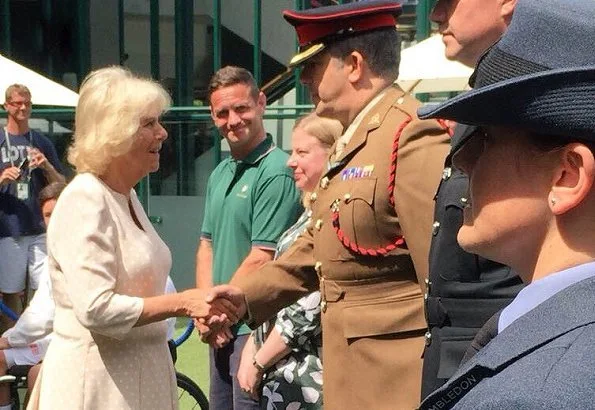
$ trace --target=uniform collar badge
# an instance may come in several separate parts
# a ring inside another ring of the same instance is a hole
[[[368,125],[379,125],[380,123],[380,114],[378,113],[376,113],[369,121]]]

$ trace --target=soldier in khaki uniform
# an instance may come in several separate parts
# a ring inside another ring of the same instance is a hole
[[[415,114],[420,103],[393,84],[398,74],[399,44],[395,26],[401,5],[392,1],[366,1],[299,12],[285,11],[284,16],[296,29],[302,50],[291,62],[303,65],[302,82],[308,86],[318,115],[339,118],[346,130],[332,151],[328,169],[312,196],[312,225],[277,261],[267,264],[255,274],[232,280],[232,286],[214,288],[211,295],[229,298],[245,312],[247,300],[249,323],[255,326],[304,294],[320,287],[322,300],[324,407],[328,409],[411,409],[419,404],[425,325],[422,286],[427,275],[434,197],[450,138],[438,121],[420,121]],[[259,369],[269,364],[254,362]]]

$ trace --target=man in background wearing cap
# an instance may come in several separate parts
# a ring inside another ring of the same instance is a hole
[[[507,267],[462,250],[455,239],[463,219],[463,209],[467,203],[468,193],[468,179],[463,173],[452,166],[452,159],[450,154],[446,160],[439,188],[436,197],[435,217],[430,255],[429,282],[427,288],[426,306],[429,331],[426,335],[426,348],[424,354],[422,397],[426,396],[446,382],[454,374],[470,343],[478,331],[489,318],[511,302],[522,286],[519,276]],[[500,38],[510,23],[516,0],[438,0],[430,17],[438,26],[444,42],[446,57],[473,67],[485,51]],[[452,145],[475,128],[464,125],[458,125],[451,141]]]
[[[592,49],[595,38],[595,2],[580,0],[519,0],[507,33],[481,60],[473,76],[475,89],[435,107],[423,107],[423,117],[448,119],[475,126],[477,130],[464,136],[453,149],[453,163],[470,176],[470,200],[457,238],[463,248],[512,267],[527,285],[501,313],[497,321],[496,337],[460,368],[448,383],[424,400],[421,409],[592,409],[595,392],[595,356],[592,345],[595,338],[595,218],[595,58]]]
[[[420,103],[393,84],[398,75],[400,43],[396,29],[396,17],[402,9],[395,1],[365,1],[298,12],[286,11],[283,15],[296,29],[302,51],[290,63],[303,65],[301,80],[308,87],[318,115],[339,119],[346,130],[330,158],[329,168],[311,198],[312,225],[278,260],[263,267],[257,275],[232,280],[232,287],[213,289],[213,295],[228,297],[244,309],[247,300],[251,325],[261,323],[282,307],[317,288],[321,290],[324,370],[324,407],[330,409],[411,409],[419,404],[425,327],[422,286],[427,274],[434,197],[450,137],[437,121],[420,121],[415,115]]]

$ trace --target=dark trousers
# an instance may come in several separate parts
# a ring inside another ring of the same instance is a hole
[[[210,408],[214,410],[259,410],[259,402],[252,399],[245,393],[240,388],[237,378],[237,372],[239,367],[241,355],[244,345],[249,335],[238,336],[227,345],[220,349],[210,348],[210,392],[209,394]]]

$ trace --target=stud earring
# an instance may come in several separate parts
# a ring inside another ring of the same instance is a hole
[[[555,206],[556,204],[556,198],[554,197],[553,196],[550,200],[552,206]]]

